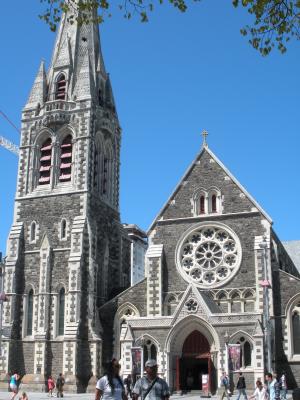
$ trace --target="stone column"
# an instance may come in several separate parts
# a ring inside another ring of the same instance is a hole
[[[148,249],[146,253],[146,265],[147,287],[147,316],[158,316],[162,315],[162,283],[163,245],[151,245]]]

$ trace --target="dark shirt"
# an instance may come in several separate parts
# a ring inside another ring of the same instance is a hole
[[[236,384],[237,389],[244,389],[246,388],[245,379],[243,376],[240,376],[238,380],[237,385]]]

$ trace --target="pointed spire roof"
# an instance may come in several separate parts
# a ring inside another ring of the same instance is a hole
[[[43,105],[46,96],[47,84],[47,80],[44,60],[42,60],[37,74],[33,85],[27,102],[24,108],[26,109],[31,108],[36,108],[39,103],[41,107]]]
[[[89,71],[92,80],[96,83],[96,75],[100,73],[106,79],[106,72],[100,46],[100,38],[98,24],[95,22],[80,25],[75,22],[71,23],[70,15],[75,13],[73,4],[72,8],[63,15],[62,20],[57,35],[51,62],[49,72],[49,80],[51,85],[55,72],[64,68],[68,68],[70,72],[69,79],[69,97],[73,98],[73,90],[77,87],[77,83],[82,77],[82,72],[87,66],[88,58],[90,64]],[[91,19],[96,20],[97,16],[96,10],[94,10]]]
[[[272,219],[250,194],[248,192],[234,176],[217,157],[208,147],[206,141],[204,146],[203,144],[201,151],[197,155],[194,161],[190,165],[177,185],[168,199],[151,224],[148,230],[148,234],[153,228],[155,224],[160,218],[163,213],[175,195],[182,185],[182,184],[187,178],[192,170],[193,169],[204,152],[207,152],[210,156],[220,167],[227,175],[237,186],[253,204],[264,216],[272,225]]]
[[[73,93],[77,100],[81,100],[91,98],[95,93],[95,85],[93,76],[91,63],[88,51],[86,51],[80,71],[78,72],[74,90]]]

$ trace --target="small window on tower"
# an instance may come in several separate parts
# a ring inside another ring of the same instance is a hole
[[[39,178],[39,182],[38,180],[39,185],[43,185],[51,183],[50,182],[51,167],[52,149],[52,145],[51,140],[49,137],[42,145],[40,151],[40,161]]]
[[[64,74],[60,74],[57,80],[56,84],[55,99],[60,100],[65,100],[66,96],[66,79]]]
[[[212,205],[212,211],[213,213],[217,212],[217,199],[215,194],[213,194],[211,199]]]
[[[200,214],[204,214],[205,212],[205,196],[201,195],[203,196],[200,196]]]
[[[60,170],[59,181],[62,182],[66,182],[71,181],[72,163],[72,136],[68,135],[63,141],[61,145],[61,157]]]
[[[61,239],[66,239],[67,233],[66,235],[67,227],[66,221],[64,218],[61,222]]]
[[[30,232],[30,241],[33,242],[36,240],[36,224],[34,221],[31,223]]]
[[[108,159],[106,156],[103,161],[103,167],[102,180],[102,184],[101,186],[102,190],[102,194],[106,194],[107,192],[108,174]]]

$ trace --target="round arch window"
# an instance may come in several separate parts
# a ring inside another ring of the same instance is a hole
[[[204,223],[187,231],[177,246],[176,255],[177,268],[184,279],[195,284],[200,287],[204,288],[221,286],[235,275],[239,268],[241,261],[242,252],[240,242],[236,234],[229,228],[223,224],[219,223],[208,224]]]

